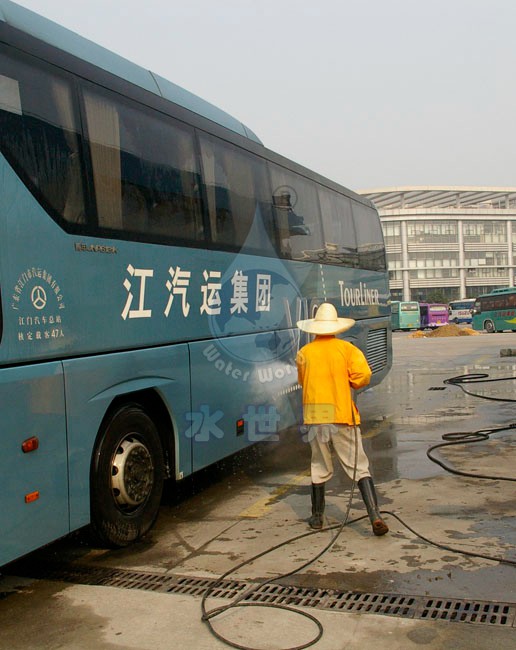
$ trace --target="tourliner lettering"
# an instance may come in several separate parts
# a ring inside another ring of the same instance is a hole
[[[345,306],[378,305],[379,304],[379,290],[373,288],[369,289],[366,283],[360,282],[358,287],[344,287],[344,281],[340,280],[339,282],[341,306]]]

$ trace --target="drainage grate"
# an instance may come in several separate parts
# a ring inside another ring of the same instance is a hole
[[[230,599],[234,598],[242,592],[248,586],[244,582],[225,580],[220,580],[193,578],[174,578],[174,583],[166,589],[167,593],[178,593],[197,596],[202,596],[211,587],[210,595],[213,597],[226,598]]]
[[[514,622],[515,616],[515,606],[510,604],[454,600],[448,599],[429,599],[425,606],[417,617],[425,619],[455,621],[473,623],[480,623],[494,625],[510,625]]]
[[[291,586],[285,586],[277,584],[268,584],[256,588],[245,600],[248,602],[278,604],[295,606],[316,607],[323,608],[330,592],[326,590],[318,589],[303,588]]]
[[[201,596],[209,589],[211,597],[233,599],[247,592],[242,602],[262,604],[278,604],[307,607],[336,611],[385,615],[398,617],[504,626],[516,626],[516,603],[496,603],[484,601],[460,600],[396,594],[375,594],[312,588],[307,588],[272,583],[263,585],[243,581],[166,575],[97,567],[77,566],[24,565],[24,571],[17,570],[15,575],[81,584],[145,590],[165,593]]]
[[[429,387],[428,390],[435,391],[441,391],[446,389],[446,386],[432,386],[434,387]]]
[[[408,596],[377,594],[366,594],[360,593],[347,592],[337,595],[331,599],[326,608],[343,611],[398,616],[406,618],[413,618],[415,614],[418,599],[412,596]]]

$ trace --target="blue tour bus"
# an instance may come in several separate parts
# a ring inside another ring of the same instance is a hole
[[[391,301],[391,323],[392,331],[401,330],[406,330],[419,329],[420,325],[420,304],[416,301]]]
[[[475,299],[472,314],[472,326],[474,330],[484,330],[488,333],[492,333],[501,332],[505,330],[516,331],[516,287],[505,287],[507,288],[496,289],[487,294],[481,295]]]
[[[294,323],[312,315],[323,300],[334,302],[340,315],[358,320],[346,336],[364,350],[373,372],[372,385],[381,381],[391,366],[389,292],[383,236],[377,212],[368,200],[266,149],[251,130],[222,111],[169,82],[7,0],[0,0],[0,392],[3,418],[0,427],[0,469],[3,487],[0,499],[0,566],[89,523],[102,543],[121,547],[146,534],[157,516],[164,480],[175,481],[296,423],[301,409],[294,356],[303,341]]]

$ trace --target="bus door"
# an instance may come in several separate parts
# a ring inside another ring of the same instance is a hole
[[[67,456],[63,371],[59,362],[9,368],[0,368],[0,403],[2,407],[2,417],[0,425],[0,476],[3,484],[0,493],[0,566],[49,542],[69,532]]]
[[[430,323],[429,305],[425,303],[420,303],[420,328],[423,329],[429,327]]]

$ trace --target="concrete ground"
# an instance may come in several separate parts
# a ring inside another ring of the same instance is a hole
[[[489,373],[489,378],[516,377],[516,357],[502,357],[499,350],[516,347],[516,335],[511,333],[443,338],[412,338],[406,333],[393,334],[394,368],[382,385],[359,394],[358,403],[363,419],[364,442],[390,533],[378,539],[371,534],[368,520],[361,519],[343,528],[329,550],[310,565],[256,592],[258,602],[292,604],[318,618],[325,630],[314,648],[333,650],[378,647],[385,649],[441,649],[512,648],[516,646],[516,566],[462,554],[453,549],[516,561],[516,500],[514,488],[516,449],[514,430],[497,431],[484,441],[438,450],[437,457],[455,470],[510,478],[514,481],[465,477],[450,473],[426,457],[430,446],[442,442],[442,434],[500,427],[516,421],[514,404],[475,397],[442,382],[447,378],[468,373]],[[0,580],[0,648],[46,650],[209,648],[228,647],[212,635],[201,620],[201,594],[213,580],[258,553],[309,531],[306,522],[310,510],[309,448],[297,431],[288,431],[279,442],[263,444],[182,482],[180,489],[166,496],[156,526],[145,540],[127,549],[106,551],[88,546],[81,535],[74,535],[5,568]],[[318,633],[314,623],[292,612],[263,606],[231,609],[213,621],[214,628],[237,645],[266,649],[302,647]],[[208,609],[229,604],[231,595],[241,594],[246,588],[302,567],[327,546],[338,531],[334,528],[300,538],[231,573],[207,604]],[[338,468],[327,489],[327,522],[330,527],[344,520],[349,503],[351,482]],[[516,399],[514,380],[468,385],[467,389],[487,397]],[[364,506],[355,491],[348,519],[354,520],[364,515]],[[449,548],[441,548],[421,539],[402,522],[424,537]]]

